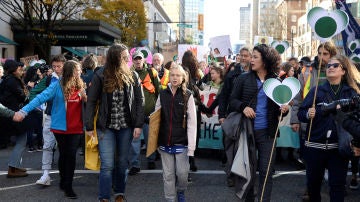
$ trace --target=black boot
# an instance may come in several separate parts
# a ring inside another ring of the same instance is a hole
[[[281,147],[277,147],[276,150],[276,162],[278,163],[282,163],[284,160],[282,156],[281,149]]]
[[[68,188],[66,189],[65,190],[65,197],[69,198],[70,199],[77,199],[77,195],[73,190],[72,188]]]
[[[190,156],[189,158],[190,170],[194,172],[198,171],[197,170],[197,166],[195,164],[195,160],[193,156]]]
[[[292,148],[287,148],[288,152],[288,161],[295,161],[296,160],[293,153],[294,153],[294,149]]]

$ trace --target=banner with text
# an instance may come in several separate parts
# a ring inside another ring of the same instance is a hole
[[[221,124],[219,124],[218,117],[218,107],[216,107],[211,117],[209,117],[205,114],[201,113],[201,127],[198,147],[200,148],[215,149],[225,149],[223,148],[222,137],[222,133]],[[200,91],[201,100],[205,105],[205,106],[209,107],[216,98],[217,93],[219,89],[206,85],[208,86],[205,86],[203,91]]]

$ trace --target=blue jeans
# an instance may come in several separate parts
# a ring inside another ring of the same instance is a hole
[[[133,139],[131,145],[129,156],[129,166],[131,167],[135,167],[140,168],[140,157],[141,139],[139,138],[135,139]],[[142,130],[143,129],[144,140],[147,145],[148,140],[149,124],[144,123]],[[148,157],[147,158],[148,162],[154,162],[156,158],[156,152],[155,152]]]
[[[131,143],[132,137],[132,131],[130,128],[126,128],[118,130],[110,129],[106,128],[105,130],[97,130],[98,139],[99,143],[99,150],[101,162],[100,174],[99,179],[99,200],[106,199],[110,200],[111,191],[113,187],[115,197],[116,195],[124,195],[127,177],[128,158],[128,154]]]
[[[51,116],[45,114],[43,128],[43,144],[42,163],[42,170],[50,170],[52,166],[53,157],[54,151],[56,144],[56,140],[54,135],[53,132],[50,131],[51,121]]]
[[[19,168],[21,167],[22,155],[26,147],[27,137],[27,133],[25,132],[16,135],[16,143],[12,151],[9,159],[8,166]]]

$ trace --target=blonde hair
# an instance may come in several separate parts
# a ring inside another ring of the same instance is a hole
[[[355,90],[359,95],[360,91],[360,88],[359,90],[358,84],[360,84],[360,74],[359,72],[353,63],[346,57],[342,55],[336,55],[330,59],[335,59],[339,61],[345,73],[342,78],[342,80],[346,81],[349,86]]]
[[[66,100],[68,100],[72,93],[74,93],[74,92],[82,89],[85,88],[85,84],[82,80],[82,79],[77,76],[74,76],[74,72],[78,70],[76,70],[77,67],[81,67],[80,63],[77,62],[73,60],[69,60],[64,63],[63,70],[63,75],[61,80],[61,84],[63,89],[63,93]]]
[[[186,72],[181,65],[178,65],[176,64],[170,67],[170,74],[171,76],[171,71],[176,70],[180,71],[181,75],[182,73],[183,80],[180,87],[181,87],[182,91],[183,91],[183,95],[185,95],[187,90],[188,76],[186,73]]]
[[[123,51],[127,51],[129,49],[123,44],[113,44],[109,49],[107,54],[105,67],[104,70],[104,91],[108,93],[112,93],[115,89],[123,89],[125,84],[126,85],[130,85],[134,83],[134,81],[132,73],[126,62],[122,59],[121,54]]]

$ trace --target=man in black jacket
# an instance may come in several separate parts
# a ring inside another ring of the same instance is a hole
[[[250,68],[251,53],[249,49],[245,47],[240,50],[240,63],[236,64],[234,70],[231,70],[226,76],[222,90],[220,95],[219,96],[219,106],[218,110],[219,118],[219,123],[221,124],[230,112],[228,108],[229,102],[229,100],[233,86],[233,82],[235,79],[237,77],[243,73],[249,71],[251,67]]]

